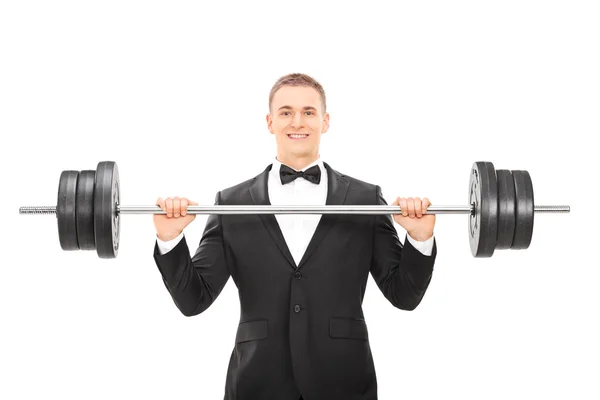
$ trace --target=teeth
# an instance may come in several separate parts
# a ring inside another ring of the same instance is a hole
[[[307,135],[298,135],[290,134],[292,135],[287,135],[293,138],[303,138],[309,136]]]

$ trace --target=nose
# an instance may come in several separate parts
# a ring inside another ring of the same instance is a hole
[[[291,121],[291,126],[295,128],[302,127],[303,125],[303,118],[302,113],[295,113]]]

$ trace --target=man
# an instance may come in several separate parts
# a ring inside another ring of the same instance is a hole
[[[385,215],[333,214],[316,215],[298,214],[209,215],[202,237],[193,257],[183,234],[184,229],[196,216],[186,213],[188,206],[198,204],[183,197],[158,198],[157,203],[167,214],[154,215],[157,239],[153,255],[166,287],[180,311],[187,316],[199,315],[214,302],[231,275],[239,291],[241,315],[225,381],[225,400],[373,400],[377,399],[377,382],[362,305],[369,272],[386,298],[398,309],[413,310],[420,304],[431,279],[436,252],[433,234],[435,215],[423,215],[431,203],[427,199],[398,197],[392,204],[401,206],[402,214]],[[319,143],[329,124],[325,94],[321,85],[311,77],[303,74],[289,74],[279,79],[270,92],[267,125],[277,144],[277,155],[271,164],[257,176],[216,193],[215,205],[386,205],[381,188],[338,172],[320,158]],[[404,245],[399,241],[393,220],[408,232]]]

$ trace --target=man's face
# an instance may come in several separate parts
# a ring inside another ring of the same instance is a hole
[[[321,98],[317,90],[311,87],[299,86],[283,86],[274,94],[270,112],[267,116],[268,130],[276,136],[278,159],[285,162],[289,158],[317,158],[319,154],[319,149],[321,134],[326,132],[329,126],[329,113],[323,115]],[[303,138],[295,138],[290,135],[295,133],[309,135]]]

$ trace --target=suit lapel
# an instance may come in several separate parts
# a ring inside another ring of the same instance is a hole
[[[308,260],[322,241],[324,237],[339,217],[339,214],[322,214],[316,229],[299,264],[297,265],[287,245],[276,218],[275,214],[257,214],[281,252],[288,261],[292,268],[301,268]],[[349,184],[348,180],[338,172],[332,169],[327,163],[323,162],[328,178],[328,189],[326,201],[326,205],[340,205],[344,204]],[[255,177],[250,187],[250,195],[255,205],[271,205],[268,194],[268,176],[273,164],[270,164],[262,173]]]
[[[290,252],[274,214],[258,214],[258,216],[276,244],[289,263],[295,268],[296,266],[293,257]],[[250,195],[255,205],[271,205],[268,194],[268,174],[272,167],[271,163],[262,173],[255,178],[250,188]]]

